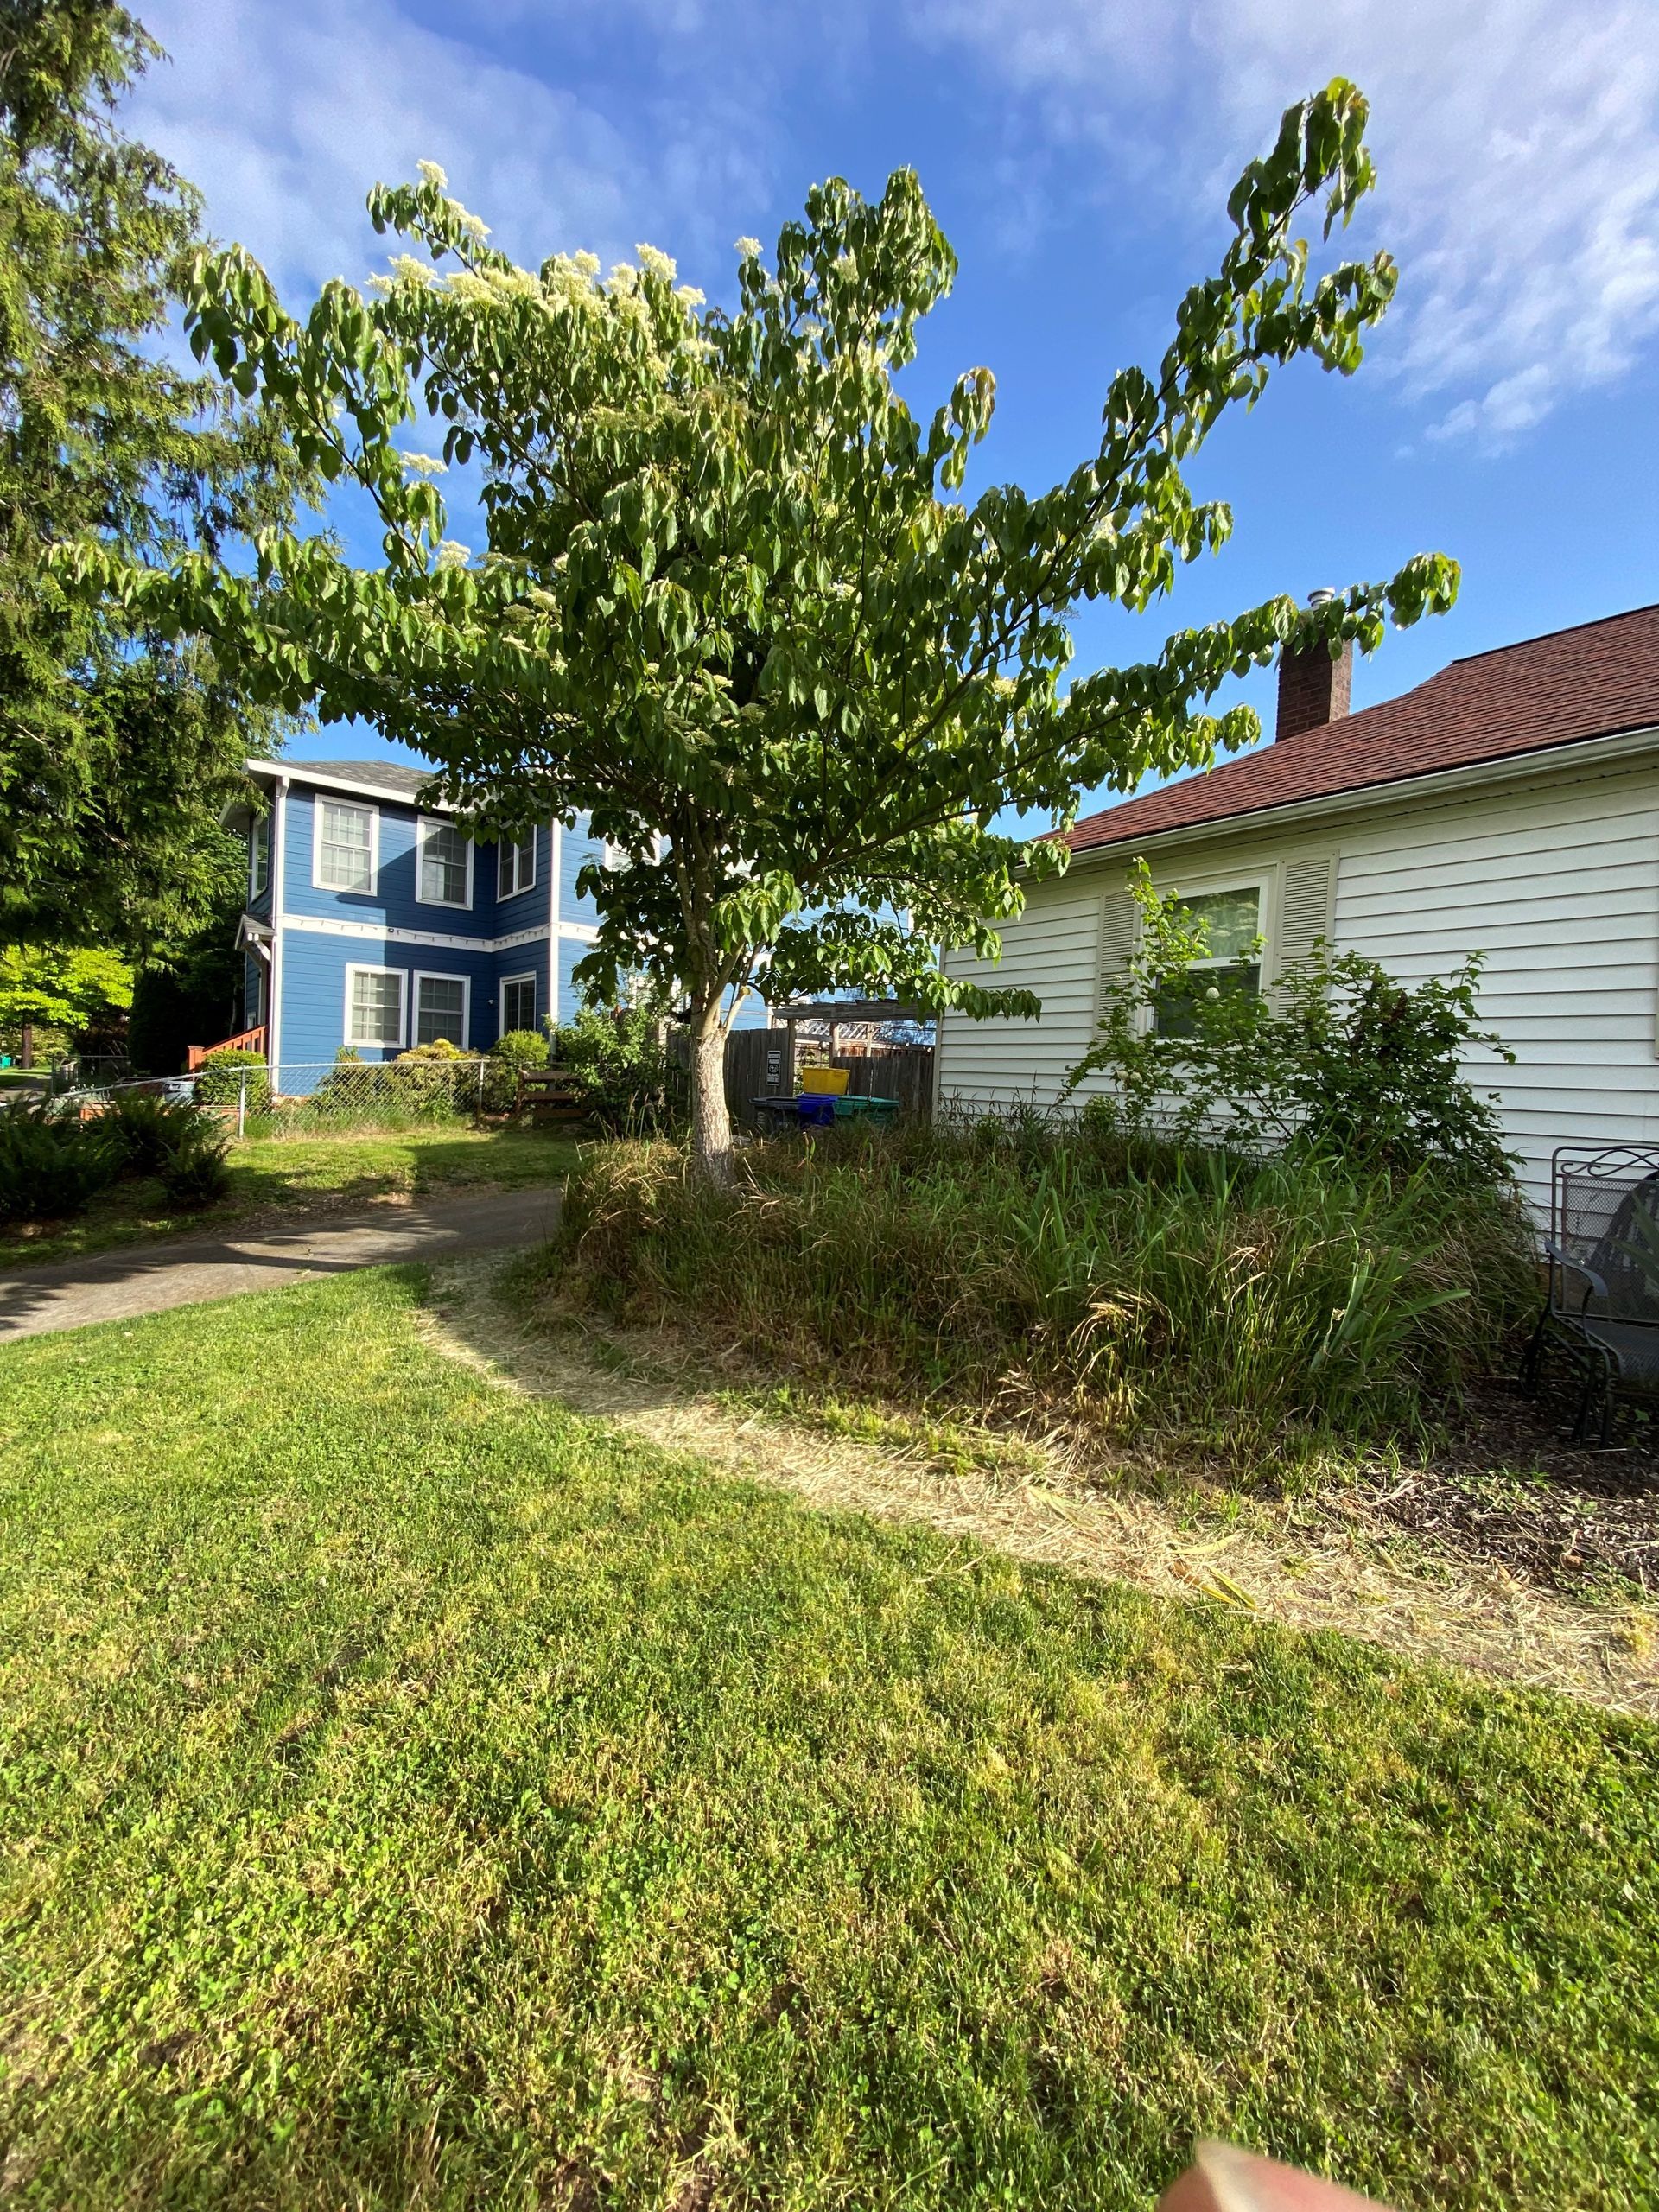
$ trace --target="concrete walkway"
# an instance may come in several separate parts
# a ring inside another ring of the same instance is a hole
[[[480,1250],[537,1243],[552,1234],[562,1194],[556,1187],[492,1192],[407,1205],[389,1204],[358,1215],[321,1218],[283,1229],[126,1247],[92,1257],[19,1269],[0,1276],[0,1342],[282,1286],[307,1277],[408,1261],[442,1260]]]

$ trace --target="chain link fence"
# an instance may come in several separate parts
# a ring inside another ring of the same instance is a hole
[[[387,1133],[467,1123],[512,1111],[518,1102],[517,1069],[494,1055],[423,1058],[412,1056],[382,1063],[345,1061],[268,1065],[251,1054],[245,1059],[210,1061],[189,1075],[81,1081],[54,1092],[54,1107],[66,1113],[95,1114],[124,1093],[147,1093],[174,1101],[195,1100],[238,1135],[270,1137]]]
[[[353,1061],[205,1065],[193,1079],[198,1103],[223,1109],[241,1135],[262,1136],[307,1136],[378,1131],[387,1133],[470,1122],[512,1110],[517,1101],[517,1071],[494,1057],[421,1058],[411,1057],[380,1063]]]

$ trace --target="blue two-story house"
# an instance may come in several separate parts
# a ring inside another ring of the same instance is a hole
[[[474,842],[443,806],[419,804],[427,773],[378,762],[254,760],[246,766],[269,803],[231,819],[249,842],[248,898],[238,934],[245,954],[245,1022],[291,1090],[313,1087],[302,1071],[331,1064],[343,1046],[372,1062],[442,1038],[467,1052],[484,1052],[507,1030],[535,1030],[573,1018],[581,1001],[570,973],[596,936],[597,911],[575,887],[583,865],[605,857],[602,842],[550,823],[518,844]]]

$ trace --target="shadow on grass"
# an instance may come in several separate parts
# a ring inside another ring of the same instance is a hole
[[[578,1147],[568,1135],[531,1128],[492,1128],[248,1140],[232,1147],[232,1191],[221,1204],[190,1211],[171,1205],[153,1177],[118,1184],[75,1219],[39,1224],[34,1234],[0,1236],[0,1272],[101,1253],[145,1242],[282,1224],[284,1220],[347,1214],[392,1198],[420,1199],[466,1190],[541,1188],[558,1183],[575,1163]]]

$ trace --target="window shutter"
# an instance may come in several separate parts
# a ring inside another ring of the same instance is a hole
[[[1332,925],[1332,905],[1335,855],[1326,854],[1292,861],[1285,869],[1278,944],[1274,949],[1276,987],[1287,969],[1309,958],[1319,939],[1329,939]],[[1282,1004],[1282,988],[1275,988],[1274,999]]]
[[[1097,1027],[1103,1013],[1107,988],[1120,979],[1135,950],[1138,911],[1127,890],[1107,892],[1102,901],[1093,1026]]]

